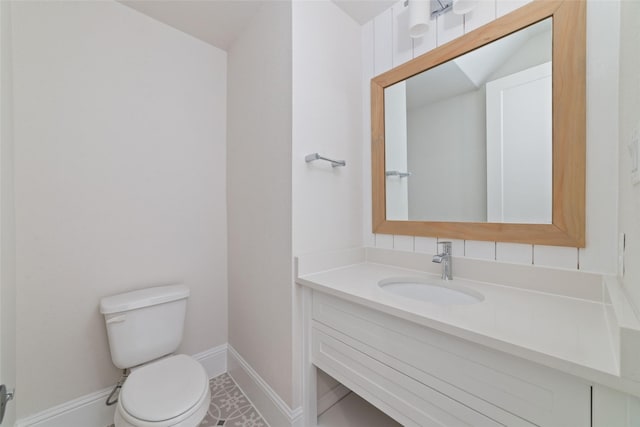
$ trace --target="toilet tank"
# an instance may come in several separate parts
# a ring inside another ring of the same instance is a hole
[[[112,360],[117,368],[124,369],[133,367],[172,353],[176,351],[182,339],[187,299],[189,295],[189,289],[183,285],[170,285],[143,289],[102,298],[100,302],[100,312],[104,315]]]

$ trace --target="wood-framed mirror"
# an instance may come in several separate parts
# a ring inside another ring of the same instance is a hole
[[[509,14],[374,78],[371,82],[373,233],[580,247],[585,247],[586,81],[586,2],[582,0],[535,0]],[[525,87],[511,82],[533,73],[537,76],[527,79],[535,83],[524,92],[503,87]],[[525,45],[530,46],[540,64],[531,65],[532,59],[522,60]],[[503,53],[510,49],[518,58],[506,60]],[[463,98],[480,109],[470,112]],[[462,80],[470,82],[471,90],[463,89]],[[513,70],[514,63],[523,63],[522,69]],[[418,100],[417,92],[427,94]],[[549,93],[538,100],[538,93]],[[450,111],[450,118],[443,118],[446,111]],[[445,75],[449,80],[436,80]],[[490,52],[481,59],[481,52]]]

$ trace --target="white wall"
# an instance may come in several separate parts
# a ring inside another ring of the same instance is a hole
[[[390,171],[405,173],[409,171],[408,162],[408,151],[412,141],[408,137],[408,113],[405,80],[385,89],[384,104],[384,110],[386,114],[384,130],[385,134],[385,172]],[[409,220],[409,177],[387,176],[385,180],[386,216],[390,220]]]
[[[15,370],[16,358],[16,298],[15,275],[15,234],[13,162],[14,153],[13,138],[13,99],[11,49],[11,29],[10,8],[8,2],[0,2],[0,157],[0,329],[0,380],[10,389],[15,388],[16,374]],[[9,403],[6,410],[4,424],[12,426],[15,419],[15,403]]]
[[[408,114],[408,168],[412,175],[409,179],[409,219],[416,221],[442,221],[446,220],[482,222],[487,220],[487,161],[486,157],[485,92],[483,87],[478,90],[471,91],[411,110]],[[434,156],[434,148],[439,155]]]
[[[181,352],[196,353],[227,342],[226,225],[225,193],[226,53],[114,2],[16,2],[12,4],[15,98],[15,172],[17,249],[18,411],[19,418],[114,384],[120,375],[110,360],[103,320],[97,309],[102,296],[145,286],[181,282],[192,289]]]
[[[360,141],[362,137],[361,126],[362,102],[361,98],[360,27],[334,4],[326,1],[293,2],[293,171],[294,251],[296,255],[361,245],[362,196],[361,179],[362,174]],[[332,158],[346,160],[346,167],[332,168],[328,162],[319,161],[307,164],[304,160],[305,155],[314,152]]]
[[[227,159],[228,199],[229,279],[229,343],[291,408],[293,403],[292,284],[293,276],[291,192],[292,179],[291,164],[292,125],[291,4],[287,2],[265,2],[249,27],[232,45],[228,52],[228,155]]]
[[[614,274],[616,270],[617,226],[618,156],[617,147],[610,142],[616,140],[618,131],[617,118],[618,69],[617,50],[610,47],[618,45],[618,2],[589,0],[587,4],[587,141],[586,248],[582,249],[494,242],[454,241],[454,255],[498,260]],[[525,3],[506,0],[488,0],[479,3],[478,9],[464,17],[446,14],[431,22],[429,31],[422,39],[407,43],[408,36],[406,26],[401,25],[406,10],[401,1],[363,26],[363,76],[365,81],[435,47],[462,35]],[[407,236],[375,235],[371,232],[370,137],[368,116],[364,114],[364,138],[365,156],[363,176],[365,197],[364,206],[364,244],[369,245],[435,253],[437,239]],[[364,87],[364,106],[370,105],[368,87]]]
[[[362,138],[361,59],[361,27],[329,0],[309,2],[293,2],[293,151],[292,162],[293,184],[293,241],[294,255],[360,246],[362,241],[362,147],[359,142]],[[346,160],[346,167],[332,168],[328,163],[320,161],[306,164],[303,158],[314,151],[330,158]],[[336,385],[335,379],[322,375],[318,382],[318,396],[322,396]],[[294,324],[294,336],[299,344],[301,320],[300,313],[296,313]],[[293,348],[299,357],[301,346]]]
[[[361,72],[358,52],[360,48],[360,27],[330,1],[316,2],[265,2],[258,16],[229,50],[229,147],[228,154],[229,210],[230,343],[240,354],[293,410],[301,405],[300,362],[300,319],[294,302],[299,296],[293,283],[292,256],[311,252],[358,246],[362,240],[361,145]],[[333,168],[326,162],[305,163],[304,157],[312,152],[346,161],[347,167]]]
[[[620,11],[621,20],[620,37],[620,72],[619,127],[620,144],[619,148],[620,174],[619,224],[620,232],[626,234],[625,272],[622,281],[636,308],[640,310],[640,242],[640,185],[633,186],[631,180],[631,160],[627,146],[635,138],[640,139],[640,62],[640,53],[638,49],[640,42],[640,2],[622,1]]]

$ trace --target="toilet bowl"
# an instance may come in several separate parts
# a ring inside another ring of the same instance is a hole
[[[189,356],[183,355],[175,355],[148,364],[133,370],[121,389],[114,421],[116,427],[194,427],[198,426],[207,413],[210,401],[210,392],[207,375],[202,365]]]
[[[115,427],[197,427],[206,415],[211,399],[208,376],[203,366],[190,356],[174,353],[178,348],[182,338],[189,289],[183,285],[170,285],[137,290],[103,298],[100,303],[100,311],[104,315],[112,361],[117,368],[130,371],[120,390],[114,421]]]

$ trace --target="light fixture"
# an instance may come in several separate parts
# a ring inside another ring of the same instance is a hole
[[[463,15],[472,11],[476,6],[478,0],[407,0],[404,5],[409,7],[409,35],[413,38],[418,38],[423,36],[428,30],[429,26],[428,22],[429,16],[433,19],[451,10],[456,14]]]
[[[429,0],[408,0],[409,12],[409,35],[413,38],[418,38],[423,36],[427,32],[429,27],[428,22],[429,12]]]
[[[474,9],[477,3],[477,0],[431,0],[431,17],[434,18],[447,12],[451,10],[456,14],[461,15],[468,13]]]
[[[451,10],[452,6],[453,0],[431,0],[431,17],[434,18],[438,16],[443,14],[448,11]]]

